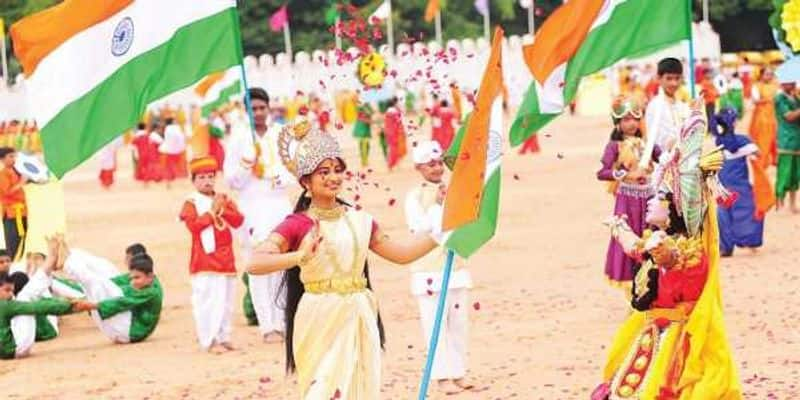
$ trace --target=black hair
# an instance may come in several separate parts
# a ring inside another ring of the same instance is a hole
[[[146,124],[142,122],[139,122],[137,125],[137,129],[139,130],[143,130],[146,129]]]
[[[669,227],[665,230],[668,235],[682,234],[685,235],[688,231],[686,224],[684,220],[679,213],[676,205],[674,201],[674,195],[671,193],[667,193],[665,196],[665,200],[667,200],[669,204]]]
[[[676,74],[683,75],[683,66],[680,60],[676,58],[668,57],[670,58],[665,58],[659,61],[657,67],[657,74],[659,77],[665,74]]]
[[[165,125],[170,125],[174,123],[174,118],[170,117],[169,117],[165,119]]]
[[[300,266],[296,266],[286,271],[281,285],[286,288],[286,295],[284,307],[286,334],[285,339],[286,361],[286,371],[289,373],[295,372],[296,368],[293,345],[294,320],[300,300],[305,290],[300,278]],[[294,213],[299,213],[309,209],[311,202],[311,198],[306,195],[307,191],[303,190],[294,208]],[[385,339],[385,330],[381,319],[380,312],[378,312],[377,319],[377,325],[379,333],[381,349],[384,349]],[[372,286],[369,274],[368,262],[365,260],[364,273],[367,283],[367,288],[371,290]],[[350,206],[345,202],[337,198],[337,203],[346,206]]]
[[[154,269],[153,264],[153,260],[149,255],[145,254],[138,254],[131,258],[129,265],[129,271],[138,271],[147,274],[152,274]]]
[[[30,280],[27,274],[21,271],[17,271],[8,275],[8,279],[14,286],[14,295],[17,296],[27,284]]]
[[[11,277],[9,273],[5,271],[1,271],[3,272],[0,272],[0,285],[10,284],[14,284],[14,282]]]
[[[441,107],[447,107],[449,106],[449,102],[448,101],[443,99],[440,103]]]
[[[0,249],[0,257],[10,257],[10,255],[6,249]]]
[[[127,247],[125,251],[126,255],[135,256],[142,254],[146,255],[147,251],[144,245],[140,243],[134,243]]]
[[[270,100],[268,93],[262,88],[258,87],[253,87],[248,90],[249,95],[251,101],[256,99],[261,100],[269,104]]]
[[[10,147],[0,147],[0,159],[4,158],[8,155],[16,152],[16,150]]]
[[[615,126],[615,127],[612,131],[610,138],[611,141],[623,141],[624,139],[624,135],[622,131]],[[635,137],[642,138],[643,136],[641,129],[639,128],[634,135]]]

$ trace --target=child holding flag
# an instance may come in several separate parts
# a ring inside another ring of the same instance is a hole
[[[438,246],[432,235],[423,235],[411,240],[393,240],[384,235],[370,214],[345,206],[338,196],[343,187],[346,167],[336,138],[320,131],[306,121],[283,129],[281,133],[281,158],[304,188],[293,213],[272,231],[267,241],[257,248],[248,266],[249,273],[254,276],[285,270],[287,335],[286,342],[287,370],[297,370],[301,399],[380,399],[381,352],[383,337],[376,298],[370,288],[367,260],[369,250],[395,263],[406,264],[416,261]]]
[[[444,320],[439,339],[439,346],[434,360],[431,378],[437,381],[441,390],[449,395],[474,387],[465,382],[467,355],[468,309],[468,292],[472,285],[471,274],[457,263],[449,284]],[[432,233],[432,228],[439,222],[433,219],[441,215],[446,189],[443,177],[445,170],[442,158],[442,150],[438,142],[426,141],[417,144],[412,153],[416,169],[424,180],[407,194],[405,201],[405,213],[407,225],[412,234],[423,234]],[[411,265],[411,290],[418,302],[424,337],[426,341],[431,336],[436,313],[446,257],[446,248],[440,247]]]

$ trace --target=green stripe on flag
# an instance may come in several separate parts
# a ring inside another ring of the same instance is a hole
[[[202,110],[202,116],[205,117],[209,116],[212,112],[221,107],[225,105],[229,102],[231,97],[238,94],[242,92],[241,87],[241,80],[237,80],[221,90],[218,97],[210,103],[203,105]]]
[[[496,231],[498,211],[499,211],[499,197],[501,181],[501,169],[499,166],[491,175],[489,179],[484,185],[484,192],[481,201],[479,216],[477,220],[461,227],[455,230],[446,241],[445,246],[450,249],[463,258],[468,258],[493,237]]]
[[[689,2],[673,0],[669,1],[635,0],[628,0],[617,5],[608,21],[590,31],[585,40],[568,64],[566,74],[564,93],[565,104],[569,104],[575,97],[581,78],[604,69],[625,58],[637,58],[669,46],[690,36],[691,26],[687,18]],[[529,88],[510,130],[510,140],[513,146],[519,145],[560,114],[541,114],[539,110],[536,86],[533,82]]]
[[[231,8],[180,28],[169,41],[131,60],[90,91],[61,110],[41,131],[46,162],[51,171],[59,177],[89,158],[103,146],[135,125],[150,103],[200,80],[210,73],[226,69],[241,62],[241,47],[238,29],[238,15],[235,8]]]

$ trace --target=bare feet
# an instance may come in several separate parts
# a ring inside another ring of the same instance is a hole
[[[464,378],[454,379],[453,382],[454,384],[464,390],[471,390],[475,388],[475,386],[466,382]]]
[[[59,242],[59,247],[58,256],[56,260],[56,264],[54,268],[56,270],[63,270],[66,260],[69,254],[69,249],[67,245],[63,234],[60,233],[56,235]]]
[[[227,342],[223,343],[218,343],[214,342],[208,350],[211,354],[220,355],[234,350],[234,348],[231,343]]]
[[[264,340],[264,342],[268,344],[281,343],[284,341],[284,334],[280,332],[276,331],[275,331],[267,333],[263,336]]]
[[[444,379],[437,381],[437,386],[439,391],[447,395],[453,395],[461,393],[464,389],[455,384],[454,381]]]

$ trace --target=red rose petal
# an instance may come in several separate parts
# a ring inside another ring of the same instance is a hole
[[[394,206],[396,202],[397,201],[393,198],[389,200],[389,206]]]
[[[479,302],[475,302],[473,305],[474,310],[479,311],[481,307],[481,306]]]

